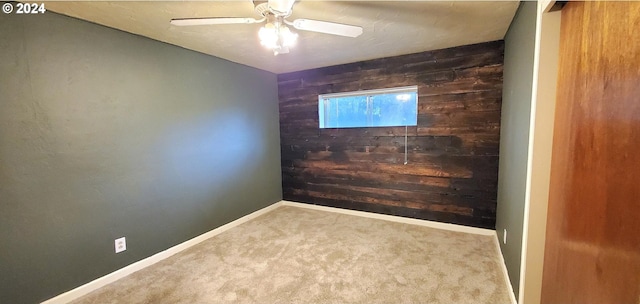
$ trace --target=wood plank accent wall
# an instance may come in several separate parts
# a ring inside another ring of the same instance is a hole
[[[287,200],[488,228],[495,228],[495,222],[504,42],[499,41],[379,59],[278,75],[282,166],[283,197]],[[408,127],[408,164],[404,166],[405,127],[352,128],[346,129],[319,129],[318,112],[318,95],[322,94],[396,87],[418,85],[418,126]]]

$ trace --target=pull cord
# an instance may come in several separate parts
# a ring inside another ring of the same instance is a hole
[[[407,165],[408,163],[408,150],[407,146],[408,140],[408,126],[405,126],[405,152],[404,165]]]

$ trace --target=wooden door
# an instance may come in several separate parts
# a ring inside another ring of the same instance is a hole
[[[542,303],[640,303],[640,2],[569,2],[562,10],[560,57],[550,192],[542,292]]]

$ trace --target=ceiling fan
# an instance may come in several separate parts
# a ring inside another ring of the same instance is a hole
[[[275,55],[281,54],[289,52],[289,48],[295,45],[298,35],[290,30],[287,25],[293,26],[295,29],[356,38],[363,33],[363,27],[338,23],[306,19],[296,19],[292,22],[285,19],[291,15],[293,6],[296,0],[270,0],[266,1],[254,1],[255,8],[255,12],[262,16],[262,19],[235,17],[188,18],[172,19],[170,23],[177,26],[211,25],[234,24],[250,24],[267,22],[259,31],[259,37],[262,45],[273,51]]]

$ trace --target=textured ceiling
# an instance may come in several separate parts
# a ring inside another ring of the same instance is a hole
[[[253,2],[248,1],[119,1],[115,2],[95,1],[47,2],[46,6],[48,10],[122,30],[250,66],[276,73],[288,72],[437,49],[503,39],[518,6],[518,1],[493,1],[489,2],[469,1],[449,1],[445,2],[423,1],[317,1],[301,0],[297,1],[288,20],[303,18],[337,22],[362,26],[365,32],[357,38],[349,38],[305,31],[295,30],[299,35],[297,44],[290,53],[276,56],[260,45],[257,34],[262,24],[212,25],[184,27],[171,26],[169,22],[172,18],[210,17],[248,17],[261,18],[254,11]]]

